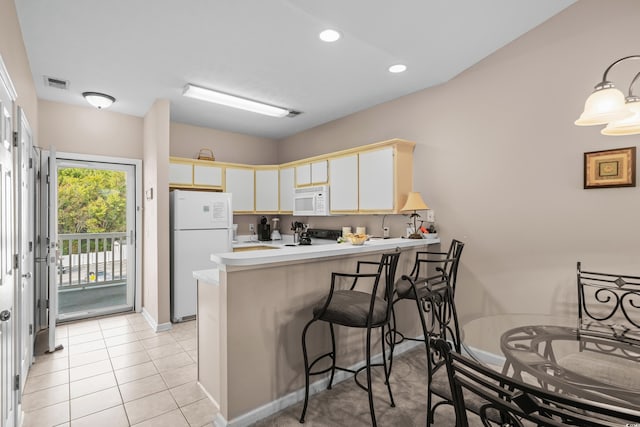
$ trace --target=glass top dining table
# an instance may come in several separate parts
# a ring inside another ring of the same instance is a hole
[[[532,314],[505,314],[482,317],[468,322],[462,327],[462,345],[465,352],[477,361],[488,365],[511,377],[553,391],[633,410],[640,411],[640,343],[636,344],[613,339],[578,334],[576,317]]]

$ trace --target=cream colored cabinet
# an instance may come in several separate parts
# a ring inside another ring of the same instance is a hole
[[[317,185],[326,184],[328,181],[328,164],[327,160],[321,160],[319,161],[305,163],[298,165],[295,170],[296,176],[296,186]]]
[[[320,184],[326,184],[328,181],[328,160],[320,160],[322,161],[311,162],[311,184],[315,185]]]
[[[346,212],[356,212],[358,209],[358,154],[333,158],[328,160],[329,168],[330,200],[330,210],[335,213]]]
[[[295,187],[295,168],[291,167],[286,168],[281,168],[279,172],[279,212],[293,212],[293,194]]]
[[[278,212],[279,208],[279,201],[278,197],[279,189],[279,172],[278,167],[270,169],[255,169],[255,188],[256,192],[255,203],[255,211],[261,213]]]
[[[306,163],[296,166],[295,171],[295,182],[296,186],[302,186],[311,184],[311,163]]]
[[[198,163],[193,165],[193,182],[194,186],[199,187],[217,187],[221,188],[223,184],[222,179],[223,168],[219,166]]]
[[[221,190],[223,185],[223,166],[209,162],[190,159],[176,158],[170,158],[169,169],[169,181],[170,187],[177,188],[185,188],[214,189]]]
[[[170,186],[193,186],[193,167],[192,163],[176,162],[171,161],[169,165],[169,182]]]
[[[395,180],[394,147],[386,147],[381,149],[366,151],[359,153],[359,207],[360,211],[391,211],[395,208],[400,209],[401,207],[394,206],[395,202]]]
[[[225,169],[225,192],[232,193],[232,204],[234,212],[247,213],[253,213],[254,209],[254,199],[255,195],[254,180],[254,172],[253,168],[244,168],[227,166]]]

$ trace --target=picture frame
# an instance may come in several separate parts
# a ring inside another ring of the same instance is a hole
[[[636,187],[636,147],[625,147],[616,149],[588,152],[584,153],[584,189],[623,187]]]

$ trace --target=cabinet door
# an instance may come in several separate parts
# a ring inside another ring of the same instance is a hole
[[[279,193],[280,201],[279,210],[282,212],[293,212],[293,194],[295,186],[295,180],[294,176],[295,168],[284,168],[280,170],[280,177],[279,181],[280,189]]]
[[[222,187],[222,168],[218,166],[208,165],[195,164],[193,167],[193,182],[195,186],[203,186]]]
[[[358,155],[353,155],[331,159],[329,160],[330,194],[330,207],[331,211],[358,211]]]
[[[296,167],[295,172],[296,170],[296,186],[299,186],[311,184],[311,166],[308,162],[307,164],[303,164]]]
[[[392,146],[387,148],[359,153],[359,210],[375,210],[379,211],[390,210],[394,209],[394,151]]]
[[[189,185],[189,186],[193,184],[193,170],[191,164],[183,163],[169,163],[169,183],[177,185]]]
[[[255,210],[259,212],[277,212],[279,207],[278,192],[279,188],[278,179],[279,174],[277,169],[262,170],[258,169],[255,173],[256,203]]]
[[[327,160],[320,161],[311,163],[311,184],[323,184],[327,183],[328,179],[328,171]]]
[[[237,168],[227,167],[225,175],[226,179],[226,184],[225,191],[232,194],[232,203],[234,212],[254,212],[254,173],[253,169],[243,168]]]

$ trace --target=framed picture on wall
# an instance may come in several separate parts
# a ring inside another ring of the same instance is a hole
[[[584,153],[584,189],[620,187],[636,187],[636,147],[628,147],[616,149],[590,152]]]

